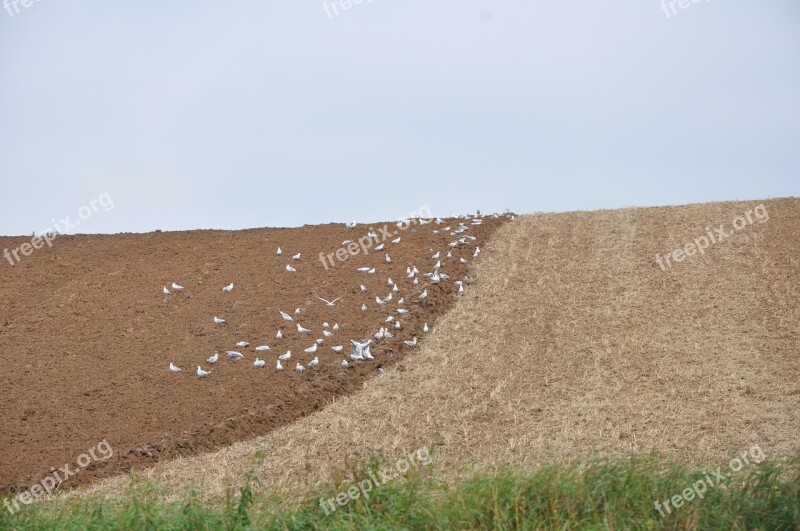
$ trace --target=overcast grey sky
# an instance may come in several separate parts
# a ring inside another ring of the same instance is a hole
[[[105,232],[284,226],[336,221],[396,219],[426,204],[437,215],[485,210],[554,211],[776,197],[800,194],[800,1],[702,0],[666,14],[659,0],[506,0],[364,0],[344,11],[341,0],[322,0],[121,2],[37,0],[27,7],[10,1],[0,14],[0,234],[16,235],[44,229],[107,192],[115,208],[92,215],[75,232]]]

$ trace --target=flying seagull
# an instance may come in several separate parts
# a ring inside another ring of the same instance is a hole
[[[334,307],[337,301],[339,301],[344,296],[340,296],[333,300],[334,301],[329,301],[321,297],[317,296],[318,299],[322,301],[329,307]]]

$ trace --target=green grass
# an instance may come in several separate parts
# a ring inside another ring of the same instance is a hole
[[[510,471],[491,476],[477,476],[451,489],[432,479],[430,467],[420,469],[400,481],[390,482],[371,491],[366,499],[362,496],[326,515],[319,503],[319,496],[330,498],[380,468],[378,460],[352,466],[334,479],[326,489],[316,493],[300,506],[278,509],[276,501],[256,489],[260,481],[253,476],[234,495],[212,502],[201,503],[194,494],[185,497],[182,501],[163,506],[156,502],[153,487],[133,482],[129,493],[117,502],[84,501],[65,508],[41,503],[27,506],[13,516],[4,510],[0,516],[0,529],[100,529],[401,529],[523,529],[546,528],[573,529],[800,529],[800,452],[795,459],[780,464],[768,461],[745,467],[720,486],[708,489],[703,499],[694,499],[662,519],[653,504],[679,493],[703,477],[703,473],[675,465],[666,466],[654,458],[636,458],[594,461],[582,468],[549,465],[524,476]]]

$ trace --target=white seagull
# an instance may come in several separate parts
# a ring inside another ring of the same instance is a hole
[[[230,284],[224,287],[223,288],[222,290],[226,292],[231,292],[233,289],[235,284],[231,283]]]
[[[285,312],[279,310],[279,312],[282,318],[287,321],[293,321],[293,317]]]
[[[295,370],[298,372],[303,372],[305,369],[304,365],[303,367],[299,362],[296,365]]]
[[[164,286],[163,289],[163,294],[167,295],[171,295],[172,293],[168,290],[166,286]]]
[[[176,290],[182,290],[184,289],[183,286],[180,285],[174,282],[173,282],[171,287]]]
[[[253,364],[254,367],[257,368],[261,368],[265,367],[266,363],[265,361],[258,358],[257,357]]]
[[[276,335],[276,339],[279,340],[283,338],[282,332],[283,331],[279,330]]]
[[[231,361],[237,361],[243,359],[244,355],[239,352],[233,351],[227,351],[226,353],[228,357]]]
[[[344,296],[340,296],[333,300],[334,301],[329,301],[321,297],[317,296],[318,299],[322,301],[329,307],[334,307],[337,301],[339,301]]]
[[[355,228],[356,224],[356,222],[354,219],[353,221],[346,223],[346,227],[350,229]]]
[[[341,363],[342,367],[344,368],[348,368],[349,366],[349,364],[347,360],[345,359],[343,359]]]
[[[296,269],[292,267],[293,266],[287,264],[286,267],[286,271],[291,272],[296,272]]]
[[[286,353],[280,356],[279,357],[278,359],[282,361],[289,361],[287,360],[291,359],[291,351],[287,351]]]
[[[311,347],[304,349],[304,352],[309,353],[315,353],[317,350],[318,346],[319,345],[315,342]]]
[[[309,362],[308,366],[310,367],[314,367],[318,365],[319,365],[319,361],[318,357],[316,357],[311,361]]]
[[[410,347],[412,347],[416,346],[417,342],[417,339],[415,335],[412,340],[408,341],[409,340],[404,341],[404,344]]]
[[[282,250],[281,247],[278,247],[276,253],[277,255],[281,255],[282,254]]]
[[[240,341],[236,343],[237,348],[238,347],[243,348],[249,347],[250,343],[246,341]]]
[[[170,371],[175,372],[181,372],[182,370],[182,369],[176,366],[171,362],[170,361],[169,367]]]
[[[261,352],[270,350],[270,347],[267,345],[263,345],[256,347],[255,351],[257,352]]]
[[[428,294],[427,289],[425,289],[417,298],[421,300],[427,298]]]
[[[298,253],[292,256],[292,260],[299,260],[301,256],[301,253],[298,252]]]
[[[208,371],[203,370],[199,365],[197,368],[197,376],[201,378],[206,377],[211,373]]]
[[[301,325],[298,322],[297,325],[297,331],[300,333],[306,333],[310,332],[310,329],[305,328]]]
[[[427,322],[425,322],[423,327],[423,331],[424,333],[428,333],[429,331],[429,327]]]
[[[213,320],[215,324],[223,324],[227,323],[227,321],[223,319],[216,316],[214,316]]]
[[[279,371],[283,371],[283,366],[281,365],[281,361],[280,359],[276,361],[276,370]]]
[[[331,349],[334,351],[338,353],[341,353],[343,349],[344,348],[340,345],[336,346],[332,346]]]
[[[208,358],[207,361],[209,363],[213,365],[214,364],[218,361],[218,352],[215,352],[215,354]]]
[[[362,285],[360,285],[360,288],[361,292],[366,292],[367,290],[366,285],[365,287],[362,283]]]

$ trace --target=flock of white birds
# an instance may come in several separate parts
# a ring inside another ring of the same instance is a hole
[[[429,249],[431,263],[430,271],[422,272],[415,266],[407,266],[404,282],[409,285],[404,288],[390,278],[384,279],[389,293],[383,297],[374,295],[375,304],[382,307],[395,306],[374,335],[374,340],[381,343],[394,341],[393,331],[403,330],[403,319],[410,311],[404,306],[425,300],[428,296],[428,287],[420,287],[420,276],[425,278],[426,286],[447,282],[453,282],[459,295],[464,292],[464,283],[470,278],[454,279],[444,271],[449,261],[454,261],[453,250],[467,247],[472,258],[478,258],[480,254],[477,238],[469,233],[471,227],[482,224],[483,219],[479,212],[475,215],[460,216],[456,218],[457,227],[450,225],[433,230],[433,234],[447,232],[454,238],[444,250]],[[304,364],[296,360],[294,370],[301,373],[320,365],[319,356],[315,355],[325,342],[333,339],[340,330],[339,323],[322,322],[320,328],[322,337],[316,339],[309,347],[304,349],[304,354],[315,356]],[[371,353],[372,339],[350,340],[349,360],[345,357],[338,364],[346,369],[353,363],[364,363],[375,359]],[[238,341],[235,346],[239,350],[217,351],[205,361],[212,366],[219,363],[221,354],[230,362],[244,361],[245,356],[240,350],[251,346],[248,341]],[[298,306],[292,314],[277,310],[287,326],[294,326],[299,334],[309,335],[313,330],[304,326],[299,321],[302,310]],[[259,358],[272,350],[269,344],[255,346],[256,357],[252,364],[253,368],[262,369],[267,366],[267,360]],[[284,371],[284,363],[289,365],[293,355],[290,349],[275,358],[275,371]],[[443,226],[447,221],[440,218],[429,220],[421,219],[400,220],[398,228],[413,221],[421,226],[432,222]],[[170,287],[163,286],[163,294],[168,296],[176,294],[185,288],[174,281]],[[327,307],[334,308],[343,296],[330,300],[316,296]],[[391,263],[392,259],[384,243],[372,249],[376,251],[384,251],[386,263]],[[207,378],[213,372],[197,365],[196,375],[200,378]],[[363,266],[356,269],[366,275],[376,275],[376,268]],[[415,347],[418,343],[417,335],[412,335],[412,339],[402,341],[408,347]],[[220,327],[228,322],[220,316],[213,316],[213,322]],[[336,353],[342,355],[345,346],[339,344],[329,347]],[[184,370],[170,361],[169,370],[175,374]],[[233,292],[235,285],[230,283],[221,289],[225,292]],[[299,252],[291,256],[291,261],[298,262],[303,258]],[[275,335],[276,342],[283,339],[283,332],[280,328]],[[284,269],[289,273],[297,272],[290,262]],[[367,287],[362,284],[358,287],[361,293],[367,293]],[[461,264],[467,264],[468,260],[462,256],[457,260]],[[423,333],[428,333],[429,327],[427,321],[422,328]],[[369,236],[377,241],[379,235],[368,231]],[[362,313],[370,310],[364,302],[361,307]],[[398,237],[390,241],[396,246],[402,238]],[[513,220],[514,214],[508,211],[504,215]],[[279,246],[275,253],[282,256],[283,250]],[[349,229],[355,228],[356,223],[347,223]],[[349,245],[353,240],[345,240],[342,245]],[[497,218],[502,214],[495,213],[490,216]]]

